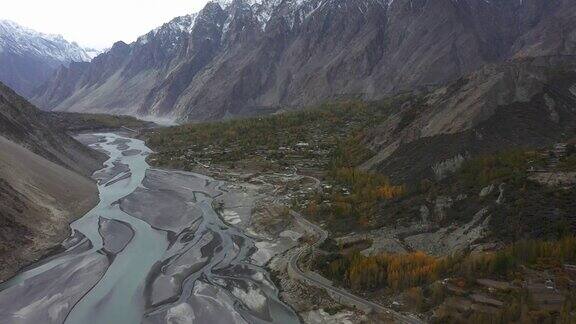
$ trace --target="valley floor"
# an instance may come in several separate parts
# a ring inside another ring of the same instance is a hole
[[[247,228],[269,240],[261,243],[268,257],[262,260],[272,271],[281,289],[283,299],[312,323],[319,316],[356,314],[352,322],[385,321],[378,314],[348,313],[350,304],[361,309],[370,303],[382,306],[392,320],[451,322],[524,322],[538,319],[571,321],[576,314],[574,290],[576,275],[572,269],[576,260],[574,182],[574,143],[559,143],[553,148],[507,150],[492,154],[456,157],[441,164],[441,177],[424,178],[420,183],[392,183],[384,174],[361,170],[358,166],[375,154],[362,143],[366,129],[373,127],[374,117],[386,120],[389,104],[351,104],[343,103],[303,112],[261,118],[182,126],[157,130],[148,134],[148,142],[156,152],[148,159],[153,165],[201,173],[230,183],[242,191],[258,193],[252,219]],[[273,242],[286,235],[285,230],[300,233],[299,241],[308,249],[281,249]],[[355,294],[368,302],[353,303],[325,292],[328,286]],[[224,219],[233,224],[237,222],[222,204]],[[318,224],[320,230],[311,230],[305,223]],[[305,221],[295,221],[295,213],[303,214]],[[329,237],[318,245],[318,237],[323,238],[326,231]],[[548,253],[551,248],[562,252]]]
[[[435,210],[428,213],[418,210],[419,218],[408,224],[385,226],[376,229],[354,233],[328,232],[322,228],[335,229],[324,223],[320,228],[293,211],[303,209],[297,204],[308,200],[332,185],[315,177],[323,170],[310,168],[305,171],[308,175],[301,175],[294,165],[281,168],[259,168],[257,163],[237,162],[232,169],[227,163],[214,164],[192,163],[186,168],[225,181],[243,197],[250,197],[254,207],[250,221],[238,219],[235,213],[228,210],[229,204],[222,202],[220,213],[229,224],[242,228],[260,240],[255,258],[270,269],[281,290],[281,298],[297,310],[306,323],[392,322],[415,323],[450,316],[458,323],[458,314],[487,314],[474,317],[482,322],[500,316],[503,307],[516,303],[516,295],[525,290],[533,299],[531,306],[553,312],[563,312],[570,298],[565,285],[556,286],[560,277],[554,274],[554,268],[525,268],[520,275],[523,284],[481,271],[464,280],[458,275],[415,285],[417,289],[398,290],[357,288],[352,290],[361,302],[350,301],[334,292],[350,293],[350,288],[342,288],[342,282],[333,282],[325,277],[327,265],[322,264],[324,256],[331,258],[329,244],[336,244],[341,254],[352,253],[356,250],[369,257],[389,253],[410,255],[416,251],[424,251],[439,258],[473,249],[478,253],[503,247],[503,242],[487,241],[489,216],[487,207],[477,206],[479,212],[462,224],[452,223],[442,226],[432,220],[438,212],[449,213],[454,204],[467,197],[438,197]],[[496,204],[505,190],[494,185],[483,186],[476,194],[483,199],[486,206],[492,198]],[[550,174],[538,173],[530,177],[547,184],[559,182]],[[431,298],[438,298],[433,310],[424,308],[423,302]],[[441,291],[437,297],[424,297],[422,291],[432,289]],[[286,237],[298,236],[297,243],[284,244]],[[574,282],[574,274],[565,269],[569,282]],[[570,187],[575,184],[565,179],[563,184]],[[552,172],[560,176],[568,173]],[[523,315],[525,320],[533,315]],[[464,264],[471,261],[460,259]]]
[[[328,238],[328,232],[307,220],[294,210],[292,204],[294,197],[310,195],[322,189],[322,181],[312,176],[298,174],[294,169],[263,171],[237,168],[229,169],[223,166],[210,166],[200,163],[191,169],[195,172],[219,179],[228,184],[224,187],[235,194],[251,212],[242,216],[233,210],[239,204],[220,199],[216,200],[219,213],[224,221],[230,225],[240,228],[257,240],[256,246],[258,250],[252,257],[255,263],[268,267],[280,289],[280,297],[298,312],[304,323],[379,323],[383,322],[418,323],[422,322],[416,315],[408,313],[404,314],[360,296],[352,294],[347,290],[333,284],[312,268],[311,253],[314,254],[318,246]]]
[[[48,318],[55,323],[164,323],[172,321],[230,323],[262,322],[293,323],[300,321],[294,311],[278,298],[278,292],[270,276],[262,266],[273,256],[298,245],[303,232],[297,228],[284,230],[269,241],[259,229],[252,229],[250,224],[258,223],[252,212],[257,201],[266,195],[254,190],[193,173],[149,168],[145,161],[148,151],[141,141],[114,134],[86,134],[78,137],[85,143],[108,154],[110,158],[103,169],[94,174],[100,190],[100,202],[95,208],[72,224],[73,235],[62,243],[62,251],[31,266],[0,286],[0,317],[14,323],[29,323]]]

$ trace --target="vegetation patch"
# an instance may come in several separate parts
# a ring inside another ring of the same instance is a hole
[[[527,320],[538,322],[539,318],[566,323],[574,319],[573,313],[576,309],[573,293],[573,284],[574,274],[570,274],[569,265],[576,263],[576,236],[566,236],[556,241],[534,240],[519,241],[495,252],[473,253],[461,253],[446,257],[433,257],[420,252],[401,254],[381,254],[367,257],[357,251],[326,254],[316,259],[315,267],[324,275],[338,284],[355,291],[370,292],[388,291],[403,294],[410,305],[420,312],[424,312],[442,305],[438,310],[436,321],[440,323],[457,322],[461,319],[454,310],[446,310],[451,302],[488,304],[492,304],[491,308],[480,308],[472,309],[465,315],[466,321],[475,323],[490,317],[490,322],[499,323]],[[550,286],[542,291],[535,285],[530,285],[534,273],[551,273]],[[488,293],[483,293],[478,283],[478,278],[492,278],[498,290],[491,288]],[[546,290],[554,293],[561,302],[554,311],[547,308],[545,299],[549,294]],[[534,301],[545,300],[541,304]]]
[[[212,164],[223,163],[229,165],[246,159],[261,158],[269,161],[276,167],[293,165],[297,161],[305,161],[316,167],[325,167],[327,162],[326,157],[353,135],[361,136],[360,131],[381,122],[387,117],[394,102],[388,101],[368,103],[356,101],[348,101],[321,105],[314,109],[256,118],[231,120],[222,122],[192,124],[158,130],[149,135],[148,144],[157,152],[150,160],[156,165],[185,169],[193,169],[197,163]]]
[[[97,114],[58,112],[45,112],[46,115],[55,126],[61,129],[72,132],[118,129],[126,128],[134,130],[139,130],[145,128],[150,128],[156,125],[153,123],[140,120],[134,117],[128,116]]]

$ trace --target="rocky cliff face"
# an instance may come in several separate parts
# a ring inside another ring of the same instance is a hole
[[[301,107],[340,97],[359,97],[365,99],[376,99],[391,93],[450,82],[489,63],[503,62],[512,58],[544,55],[573,54],[576,47],[576,4],[569,0],[506,0],[502,1],[448,0],[265,0],[259,1],[236,0],[225,2],[211,2],[197,14],[177,18],[131,44],[119,43],[91,63],[74,64],[61,70],[35,94],[34,100],[41,108],[68,111],[112,112],[182,121],[214,119],[240,115],[248,115]]]
[[[93,50],[87,51],[76,44],[67,41],[59,35],[47,35],[28,29],[10,21],[0,20],[0,80],[22,95],[29,96],[35,88],[47,80],[52,74],[57,69],[62,65],[67,65],[71,62],[79,62],[90,61],[94,54]]]
[[[51,127],[46,114],[40,111],[10,89],[0,83],[0,261],[3,265],[0,271],[0,280],[4,280],[21,266],[41,256],[49,248],[57,244],[69,234],[68,224],[72,219],[81,216],[98,201],[98,192],[95,184],[87,178],[94,170],[99,168],[104,156],[88,149],[64,133]]]

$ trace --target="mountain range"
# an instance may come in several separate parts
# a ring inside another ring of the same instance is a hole
[[[461,0],[258,0],[211,1],[198,13],[179,17],[150,32],[131,44],[119,42],[89,63],[75,63],[62,67],[43,85],[34,92],[32,99],[39,107],[49,110],[125,114],[180,122],[218,119],[267,113],[313,105],[324,101],[350,97],[371,100],[407,90],[423,89],[448,83],[492,63],[501,63],[524,57],[572,54],[576,51],[576,22],[572,15],[576,2],[568,0],[513,0],[491,1]]]
[[[16,280],[14,287],[38,298],[14,311],[4,305],[0,316],[28,320],[40,310],[76,323],[74,314],[117,317],[122,312],[146,312],[145,322],[178,320],[182,314],[194,316],[199,296],[239,297],[228,310],[245,310],[247,314],[263,314],[274,323],[276,305],[258,292],[271,291],[297,311],[301,320],[314,319],[313,310],[347,310],[323,298],[361,293],[352,303],[368,298],[402,311],[401,323],[440,318],[437,322],[493,322],[498,321],[573,317],[576,210],[576,0],[214,0],[198,12],[176,18],[129,43],[119,42],[100,54],[55,36],[42,34],[7,21],[0,21],[0,261],[0,282],[42,256],[57,262],[30,280],[32,289]],[[222,247],[252,260],[216,269],[249,274],[245,291],[243,281],[221,281],[195,277],[198,253],[211,266]],[[98,283],[74,286],[78,278],[99,278],[87,257],[97,249],[96,258],[110,261]],[[153,155],[126,144],[128,140],[94,133],[121,130],[145,140]],[[284,252],[269,251],[251,243],[243,253],[244,230],[280,249],[291,236]],[[282,288],[277,295],[268,276],[254,277],[258,254],[269,255],[264,262]],[[170,171],[175,168],[224,179],[215,190],[206,177]],[[94,174],[106,159],[104,143],[116,146],[104,171]],[[98,188],[90,176],[111,175],[110,181]],[[68,226],[80,215],[89,215],[85,227]],[[205,232],[188,243],[194,223]],[[185,126],[161,127],[132,117]],[[177,223],[179,214],[184,227],[156,226],[153,222]],[[69,135],[85,132],[75,138],[94,143],[95,152]],[[551,243],[524,239],[558,239],[570,234],[567,240]],[[308,284],[327,290],[328,295],[307,289]],[[105,204],[86,214],[99,200],[98,190]],[[300,243],[312,246],[313,254],[297,248]],[[68,248],[68,242],[82,242],[82,249]],[[126,264],[136,265],[141,271],[125,271]],[[195,124],[199,122],[234,118],[238,120]],[[75,236],[58,246],[73,228]],[[197,200],[196,192],[207,192],[205,200]],[[213,292],[199,286],[215,282]],[[62,281],[67,288],[51,294]],[[176,193],[189,189],[190,196],[169,194]],[[175,252],[190,243],[193,248]],[[288,112],[267,117],[244,118]]]
[[[83,48],[77,44],[69,42],[59,35],[51,35],[40,33],[7,20],[0,20],[0,81],[4,83],[22,95],[30,96],[33,90],[44,82],[61,66],[66,66],[72,62],[84,62],[89,61],[100,52],[95,50]]]

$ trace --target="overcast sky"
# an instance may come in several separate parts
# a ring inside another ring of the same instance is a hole
[[[70,41],[75,41],[83,46],[101,49],[110,47],[114,42],[122,40],[128,43],[133,41],[139,36],[175,17],[199,11],[209,0],[49,0],[2,0],[0,19],[12,20],[19,24],[44,33],[60,34]]]

